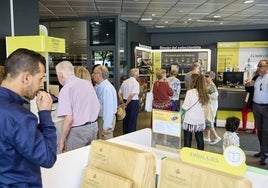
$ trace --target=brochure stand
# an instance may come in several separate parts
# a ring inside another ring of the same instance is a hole
[[[152,147],[154,148],[161,149],[167,151],[178,153],[181,147],[181,118],[180,113],[175,111],[171,111],[159,110],[153,109],[152,114],[152,123]]]

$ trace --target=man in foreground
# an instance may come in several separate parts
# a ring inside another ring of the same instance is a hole
[[[4,79],[0,88],[0,120],[1,118],[0,128],[0,187],[30,187],[41,188],[42,186],[40,167],[49,168],[53,166],[56,160],[57,143],[56,138],[56,129],[52,120],[51,116],[52,100],[49,94],[39,89],[43,84],[43,79],[45,72],[45,59],[39,54],[33,51],[25,49],[17,49],[6,60],[4,69],[5,69]],[[30,111],[23,106],[25,99],[30,100],[36,98],[39,118],[37,117]]]

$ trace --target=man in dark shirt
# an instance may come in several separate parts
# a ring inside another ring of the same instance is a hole
[[[5,63],[5,68],[4,79],[1,84],[0,91],[0,141],[0,187],[30,187],[41,188],[42,184],[40,166],[47,168],[52,167],[56,160],[57,145],[56,140],[56,129],[52,120],[51,116],[52,100],[49,94],[39,89],[43,84],[43,79],[45,72],[45,59],[39,54],[33,51],[26,49],[16,49],[7,59]],[[38,117],[23,106],[25,99],[30,100],[35,98],[38,110]]]

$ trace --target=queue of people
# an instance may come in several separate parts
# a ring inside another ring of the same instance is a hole
[[[79,71],[68,61],[59,62],[55,67],[58,80],[62,87],[59,93],[58,102],[57,116],[63,118],[63,124],[59,143],[57,143],[56,129],[51,117],[52,99],[50,94],[41,90],[45,73],[45,60],[43,56],[31,50],[20,48],[11,53],[5,62],[3,77],[1,77],[0,98],[0,115],[2,123],[0,130],[0,187],[42,187],[40,167],[49,168],[53,166],[57,158],[57,147],[60,153],[65,152],[88,145],[97,138],[104,139],[112,138],[115,127],[118,98],[126,113],[123,123],[123,135],[137,130],[137,121],[139,110],[139,98],[140,86],[138,80],[139,70],[134,68],[130,70],[129,77],[123,81],[118,92],[109,81],[109,72],[106,66],[100,65],[93,68],[92,77],[87,70]],[[153,85],[153,108],[164,110],[176,111],[180,109],[183,115],[182,124],[184,135],[184,147],[191,147],[193,133],[197,143],[197,149],[204,150],[205,141],[211,141],[210,135],[214,138],[212,144],[218,143],[221,139],[216,132],[213,126],[217,109],[218,92],[213,80],[215,75],[212,71],[206,72],[205,76],[200,74],[200,64],[196,63],[186,79],[188,84],[185,98],[181,107],[179,107],[180,81],[176,78],[177,72],[172,70],[170,78],[166,78],[166,70],[160,69],[156,71],[157,80]],[[258,65],[258,76],[246,84],[247,91],[252,90],[252,110],[254,115],[260,147],[260,151],[253,156],[260,157],[260,165],[266,165],[268,156],[268,60],[261,60]],[[239,138],[236,132],[240,123],[238,117],[228,117],[226,121],[226,131],[223,137],[223,149],[230,145],[239,146]],[[23,106],[24,102],[35,98],[38,111],[38,117],[29,110]]]

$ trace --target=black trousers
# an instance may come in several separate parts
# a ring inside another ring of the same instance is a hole
[[[260,146],[261,157],[267,157],[268,155],[268,105],[261,105],[254,103],[253,104],[253,109],[252,107],[254,118],[258,132],[257,130],[257,133]]]
[[[195,132],[194,133],[187,130],[184,130],[184,147],[191,147],[192,139],[192,134],[195,134],[195,138],[197,143],[197,149],[202,150],[204,150],[204,144],[203,135],[203,131],[199,131]]]
[[[123,134],[125,134],[136,131],[136,127],[137,121],[139,110],[139,101],[137,100],[132,100],[127,106],[126,111],[126,115],[124,119],[123,120]]]

